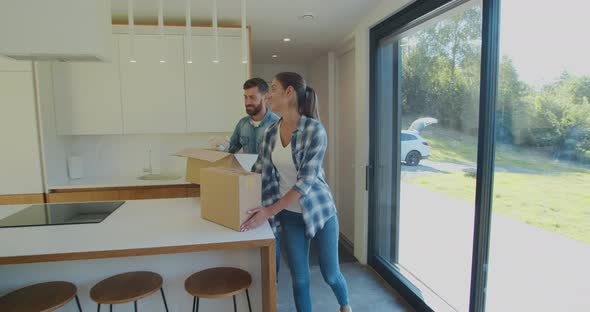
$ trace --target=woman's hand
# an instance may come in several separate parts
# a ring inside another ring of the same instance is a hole
[[[246,212],[252,216],[241,225],[240,231],[243,232],[256,228],[262,224],[275,214],[272,213],[273,209],[270,207],[257,207]]]

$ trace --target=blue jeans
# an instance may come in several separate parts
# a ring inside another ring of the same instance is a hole
[[[312,311],[310,288],[310,269],[309,262],[310,240],[305,233],[305,225],[301,213],[297,213],[286,210],[282,210],[279,215],[282,228],[283,242],[285,249],[286,257],[291,273],[293,288],[293,293],[296,307],[298,312],[308,312]],[[320,270],[325,281],[332,289],[341,307],[348,305],[348,292],[346,282],[339,268],[338,251],[339,225],[336,215],[327,221],[322,229],[318,231],[313,239],[315,243],[319,260]]]

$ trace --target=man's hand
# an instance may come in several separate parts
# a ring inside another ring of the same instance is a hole
[[[246,212],[251,215],[250,218],[241,225],[240,231],[243,232],[256,228],[273,216],[271,207],[257,207]]]

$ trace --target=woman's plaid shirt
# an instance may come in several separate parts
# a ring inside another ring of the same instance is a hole
[[[327,134],[320,121],[302,115],[296,130],[291,135],[291,146],[293,161],[297,171],[297,182],[292,188],[301,194],[299,201],[302,208],[303,217],[306,227],[306,235],[311,238],[324,226],[325,222],[336,214],[336,209],[331,191],[325,180],[325,173],[323,167],[323,161],[327,145]],[[277,140],[278,126],[282,119],[271,124],[265,131],[260,148],[258,159],[252,168],[252,172],[261,173],[262,177],[262,207],[269,207],[281,199],[279,188],[279,173],[272,162],[271,155]],[[273,216],[269,221],[276,234],[279,223]]]

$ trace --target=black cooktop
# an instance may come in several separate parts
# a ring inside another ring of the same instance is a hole
[[[94,202],[74,203],[52,204],[43,204],[33,205],[19,211],[0,220],[0,228],[9,227],[41,226],[54,225],[74,224],[95,223],[100,223],[118,208],[126,202],[123,201],[115,201],[111,202]]]

